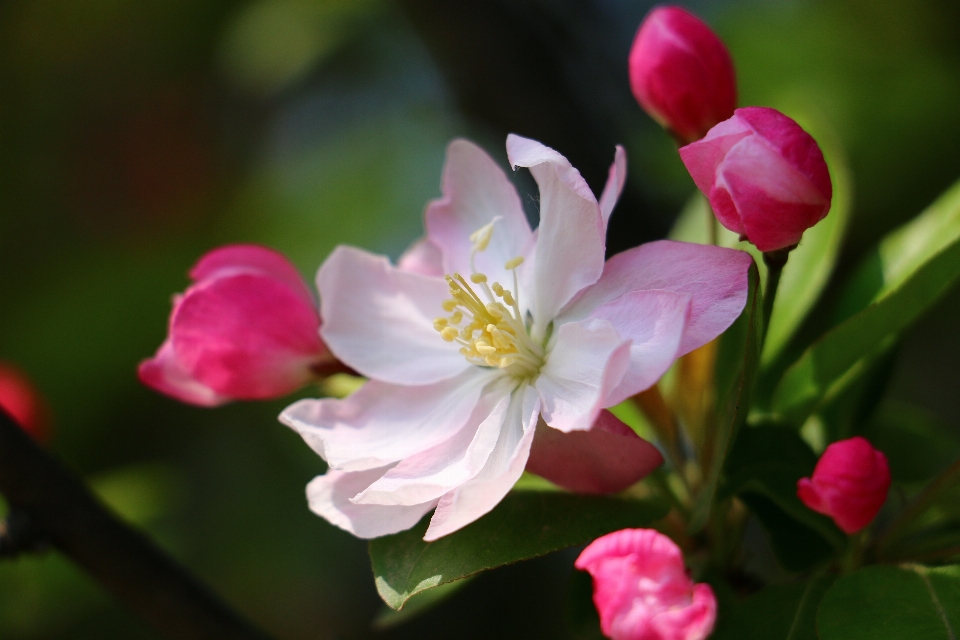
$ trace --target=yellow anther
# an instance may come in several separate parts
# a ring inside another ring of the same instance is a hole
[[[487,282],[487,276],[481,273],[475,273],[470,276],[470,280],[475,283],[483,283]]]
[[[518,359],[514,356],[503,356],[497,365],[500,368],[506,368],[513,364]]]
[[[503,295],[504,289],[500,283],[496,282],[494,282],[492,286],[492,289],[497,296],[502,297]]]
[[[453,312],[459,304],[457,300],[449,299],[443,301],[441,306],[444,310],[448,312]]]
[[[489,355],[484,358],[485,363],[490,366],[494,366],[499,367],[503,359],[493,355]]]
[[[497,353],[497,348],[490,345],[484,341],[479,340],[474,343],[474,347],[479,354],[486,356],[491,355]]]
[[[511,306],[515,304],[515,299],[510,291],[504,291],[502,297],[505,303]]]
[[[470,240],[473,244],[474,251],[481,252],[485,250],[489,244],[493,231],[495,221],[492,221],[474,232],[470,236]]]
[[[439,317],[434,320],[433,325],[436,331],[441,332],[448,324],[448,319],[444,317]]]
[[[493,318],[498,319],[503,316],[503,312],[501,308],[498,304],[494,303],[488,303],[485,307],[486,310]]]
[[[444,328],[440,332],[440,334],[443,339],[448,342],[453,342],[459,335],[458,330],[454,327],[449,326]]]
[[[460,310],[454,312],[451,316],[449,320],[450,323],[455,325],[460,323],[463,319],[463,314]]]
[[[510,260],[505,263],[504,268],[507,270],[512,270],[518,267],[524,262],[524,258],[522,256],[518,256]]]

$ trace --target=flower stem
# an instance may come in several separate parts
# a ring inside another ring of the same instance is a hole
[[[767,280],[763,298],[763,322],[762,343],[765,343],[768,331],[774,303],[783,269],[787,262],[792,246],[784,249],[764,253],[763,258],[767,268]]]
[[[648,419],[656,431],[658,438],[663,444],[671,464],[683,482],[684,486],[689,488],[686,476],[686,458],[680,444],[679,430],[676,417],[659,390],[659,386],[655,384],[650,388],[632,397],[633,401]]]

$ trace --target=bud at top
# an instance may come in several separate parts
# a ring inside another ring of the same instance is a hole
[[[755,245],[762,252],[791,248],[800,242],[803,232],[825,217],[831,206],[832,184],[826,163],[817,142],[793,120],[772,108],[751,107],[738,109],[732,117],[711,129],[705,138],[681,148],[680,155],[696,185],[708,198],[715,214],[722,225]]]
[[[879,511],[886,499],[891,480],[887,459],[883,453],[873,448],[867,440],[859,436],[830,444],[817,463],[811,478],[803,478],[798,481],[798,497],[811,509],[831,517],[840,529],[850,535],[869,525]]]
[[[140,380],[152,388],[185,402],[205,406],[215,406],[233,399],[269,399],[292,392],[310,380],[315,367],[330,363],[333,359],[319,337],[320,318],[315,302],[295,267],[280,253],[255,245],[232,245],[211,251],[200,259],[189,274],[196,282],[181,295],[175,296],[167,338],[154,357],[140,364]]]
[[[593,576],[594,598],[604,635],[615,640],[703,640],[711,634],[716,617],[717,603],[711,587],[706,584],[694,584],[687,574],[681,551],[670,538],[652,529],[624,529],[598,538],[585,548],[574,564],[577,569],[588,571]]]
[[[629,56],[629,71],[631,87],[636,98],[646,112],[683,142],[688,143],[702,138],[711,127],[733,115],[736,104],[736,82],[732,60],[724,44],[709,27],[696,17],[677,6],[663,6],[650,12],[638,31]]]
[[[0,407],[25,431],[39,442],[47,442],[49,435],[49,413],[41,397],[33,385],[22,372],[7,364],[0,362]]]

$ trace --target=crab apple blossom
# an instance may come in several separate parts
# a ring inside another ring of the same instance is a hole
[[[602,632],[614,640],[702,640],[711,634],[716,619],[717,603],[711,587],[705,583],[694,584],[686,572],[681,551],[670,538],[652,529],[623,529],[598,538],[586,547],[575,562],[575,568],[591,573],[594,585],[594,603],[599,613]]]
[[[496,506],[532,461],[536,473],[576,491],[601,492],[625,487],[662,462],[661,454],[605,410],[655,383],[677,357],[715,338],[733,322],[745,305],[750,256],[740,251],[667,241],[653,242],[604,260],[606,225],[627,174],[624,152],[618,147],[606,187],[598,201],[576,169],[559,153],[533,140],[510,134],[506,145],[511,166],[529,168],[540,190],[540,226],[531,230],[518,195],[507,176],[483,150],[462,139],[449,144],[442,182],[442,198],[429,204],[425,213],[426,235],[394,266],[385,258],[346,246],[338,247],[318,270],[323,339],[340,361],[370,379],[347,399],[300,400],[280,415],[329,464],[329,472],[311,481],[307,491],[311,510],[360,537],[373,538],[409,528],[435,508],[425,539],[434,540],[473,522]]]
[[[319,336],[320,317],[311,293],[294,266],[282,254],[258,245],[230,245],[213,250],[202,257],[189,273],[194,282],[184,293],[174,297],[167,338],[154,357],[142,362],[138,371],[141,381],[155,390],[187,403],[203,406],[216,406],[235,399],[249,400],[275,398],[294,391],[314,377],[315,371],[334,361]]]
[[[737,97],[735,74],[731,57],[724,44],[709,27],[693,15],[677,6],[660,6],[651,11],[640,26],[629,55],[629,74],[631,87],[638,102],[651,117],[674,134],[678,140],[688,143],[702,138],[710,128],[733,115]]]
[[[790,118],[771,108],[750,107],[737,109],[731,118],[713,127],[704,139],[680,148],[680,156],[697,186],[709,200],[715,214],[722,225],[752,243],[763,253],[790,249],[799,243],[804,232],[826,216],[831,206],[832,192],[831,178],[821,150],[814,139]]]
[[[867,440],[860,436],[829,444],[817,464],[811,478],[803,478],[798,481],[797,495],[807,507],[832,518],[838,527],[848,534],[856,533],[869,525],[885,502],[891,482],[891,477],[887,460],[883,453],[873,448]]]
[[[45,403],[37,390],[27,377],[18,369],[9,364],[0,362],[0,408],[8,414],[20,427],[37,441],[42,443],[47,441],[50,435],[49,420],[49,412]]]

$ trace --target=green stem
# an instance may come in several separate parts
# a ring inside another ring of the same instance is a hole
[[[921,515],[947,490],[960,480],[960,457],[954,463],[943,472],[918,494],[901,514],[888,526],[886,530],[877,540],[877,546],[881,551],[887,549],[894,542],[901,537],[917,517]]]
[[[763,299],[763,319],[762,344],[765,342],[776,296],[783,269],[787,262],[789,254],[793,247],[764,253],[763,258],[767,268],[767,279]]]

